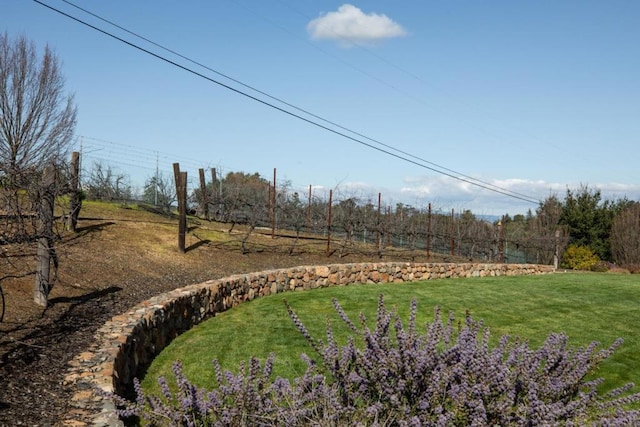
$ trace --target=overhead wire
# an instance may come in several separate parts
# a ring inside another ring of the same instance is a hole
[[[230,80],[245,87],[313,117],[356,135],[395,151],[431,165],[458,175],[454,176],[412,161],[411,162],[417,165],[461,181],[498,193],[536,204],[539,202],[529,196],[504,188],[495,185],[450,169],[396,148],[357,132],[298,107],[272,95],[236,80],[205,65],[180,54],[153,41],[101,17],[66,0],[60,0],[91,15],[151,44]],[[33,0],[77,21],[126,43],[158,58],[191,72],[198,73],[131,43],[69,15],[39,1]],[[394,155],[385,150],[381,150],[368,144],[318,124],[246,94],[236,91],[255,100],[293,116],[311,123],[350,139],[387,154]],[[410,161],[400,156],[393,155],[397,158]],[[221,83],[200,75],[216,83]],[[235,90],[223,84],[222,85],[229,89]]]
[[[424,79],[418,75],[398,65],[384,57],[378,54],[364,44],[358,41],[341,35],[335,32],[332,28],[325,26],[325,30],[331,31],[339,38],[363,51],[389,66],[412,78],[423,85],[433,87]],[[563,147],[560,145],[544,141],[522,129],[516,129],[520,132],[527,134],[528,137],[537,141],[538,143],[543,142],[553,148],[554,150],[565,151]],[[282,4],[307,19],[314,19],[308,15],[284,0],[277,0]],[[385,85],[390,87],[395,90],[410,98],[421,102],[421,100],[391,85],[385,83]],[[488,132],[485,128],[477,128],[491,136],[493,132]],[[580,153],[575,153],[571,152],[571,157],[580,156]],[[310,44],[324,53],[327,53],[315,45]],[[380,81],[380,79],[373,77],[376,80]],[[239,0],[232,0],[237,3]],[[463,107],[467,107],[463,103]]]
[[[137,33],[123,27],[86,9],[76,5],[68,0],[60,0],[65,3],[121,30],[191,63],[214,73],[231,81],[303,113],[343,130],[394,151],[431,165],[440,169],[450,172],[459,176],[505,192],[526,198],[532,198],[530,196],[514,191],[462,173],[417,156],[345,127],[333,121],[324,118],[309,111],[238,80],[228,75],[218,71],[202,63],[183,55],[176,51],[151,40]],[[344,61],[340,61],[384,85],[391,87],[392,89],[400,91],[398,88],[372,75],[364,70],[359,69]],[[356,44],[361,48],[387,63],[392,64],[359,44]],[[268,21],[273,25],[288,33],[286,29],[269,20]],[[334,56],[315,45],[310,44],[315,48],[320,50],[327,55]],[[401,69],[404,72],[422,81],[419,77],[412,74],[405,70]],[[401,91],[404,95],[411,96],[411,95]],[[248,10],[252,10],[243,5]]]
[[[283,113],[372,149],[423,168],[471,185],[506,196],[534,204],[538,204],[539,200],[484,182],[420,158],[351,130],[272,96],[228,77],[210,68],[174,52],[118,26],[90,12],[91,15],[146,41],[210,71],[229,79],[234,82],[268,97],[296,110],[343,130],[383,146],[389,150],[378,147],[362,140],[293,112],[238,89],[181,64],[89,23],[81,19],[54,7],[39,0],[32,1],[55,12],[142,52],[224,88]],[[66,0],[61,1],[83,10]],[[432,165],[433,167],[421,163],[416,160]]]
[[[395,147],[393,147],[382,142],[346,128],[332,122],[328,122],[334,125],[351,132],[359,136],[403,154],[407,155],[421,161],[471,180],[490,186],[494,188],[527,198],[531,196],[520,193],[462,173],[409,153]],[[418,102],[423,103],[422,99],[418,98],[394,85],[390,84],[366,71],[354,66],[348,62],[341,59],[315,44],[309,42],[304,40],[306,44],[357,71],[377,82],[382,84]],[[334,33],[339,38],[345,42],[353,45],[373,56],[377,59],[407,75],[423,84],[427,85],[426,81],[417,75],[397,65],[376,53],[358,41],[339,35],[332,28],[328,27],[326,29]],[[249,8],[243,2],[236,0],[230,0],[257,15],[266,21],[290,35],[299,39],[301,38],[293,34],[285,28],[269,19],[263,15]],[[306,19],[313,19],[285,1],[279,0],[279,2]]]

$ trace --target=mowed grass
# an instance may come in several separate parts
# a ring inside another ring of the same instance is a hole
[[[440,306],[445,319],[452,310],[458,320],[463,320],[467,309],[475,320],[483,320],[495,342],[504,334],[528,340],[533,347],[539,347],[551,332],[563,332],[568,335],[572,346],[584,346],[593,341],[599,342],[602,348],[608,347],[620,336],[625,342],[593,375],[606,379],[601,389],[605,391],[632,382],[640,386],[640,340],[637,329],[640,324],[640,275],[604,273],[557,273],[551,275],[514,277],[447,279],[400,284],[355,285],[279,294],[257,299],[220,314],[178,337],[154,360],[143,381],[143,387],[147,392],[158,393],[157,376],[173,379],[171,371],[174,360],[182,360],[186,376],[196,385],[211,387],[216,385],[211,360],[218,359],[223,368],[236,372],[240,362],[255,356],[263,360],[273,351],[276,355],[274,375],[292,378],[302,375],[306,367],[300,359],[300,353],[316,356],[289,319],[283,300],[287,300],[315,338],[324,338],[327,318],[341,341],[346,341],[347,331],[332,306],[332,298],[336,298],[357,325],[359,312],[365,315],[370,326],[374,326],[379,294],[383,294],[387,307],[396,307],[403,321],[407,321],[410,302],[414,297],[418,302],[418,325],[433,321],[435,307]]]

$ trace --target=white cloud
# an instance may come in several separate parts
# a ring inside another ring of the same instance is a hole
[[[494,216],[524,214],[530,209],[533,213],[539,205],[484,189],[446,176],[437,176],[415,176],[405,177],[401,186],[396,187],[391,181],[386,188],[359,181],[342,182],[333,189],[334,202],[351,197],[376,204],[378,193],[382,195],[383,206],[393,206],[397,203],[402,203],[424,210],[430,203],[433,211],[450,212],[452,208],[457,212],[468,210],[479,216]],[[516,178],[508,179],[482,179],[487,183],[501,188],[508,192],[515,192],[535,201],[543,201],[554,194],[562,201],[568,189],[579,190],[582,184],[578,182],[564,183],[555,183],[542,180],[532,180]],[[640,202],[640,184],[598,183],[587,186],[592,190],[599,190],[603,200],[616,200],[624,198]],[[314,195],[327,198],[329,189],[314,186]]]
[[[374,13],[366,14],[356,7],[350,4],[342,4],[337,11],[326,13],[311,21],[307,25],[307,30],[312,38],[317,39],[323,39],[338,40],[342,45],[349,46],[356,43],[371,43],[380,40],[389,38],[398,37],[406,35],[406,31],[398,24],[383,14],[378,14]]]
[[[423,176],[404,179],[404,185],[399,192],[401,198],[416,206],[420,206],[431,203],[441,208],[448,209],[454,208],[457,210],[468,209],[477,214],[500,215],[506,213],[513,214],[524,214],[530,209],[534,212],[538,205],[478,187],[444,176]],[[552,195],[557,195],[561,200],[565,197],[567,189],[580,190],[581,183],[553,183],[540,180],[530,180],[513,178],[501,180],[483,180],[488,183],[510,192],[514,192],[527,198],[542,201]],[[640,185],[634,184],[602,183],[588,186],[593,190],[600,190],[602,199],[613,200],[624,198],[631,200],[640,200]]]

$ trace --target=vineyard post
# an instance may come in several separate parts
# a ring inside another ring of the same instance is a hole
[[[386,244],[385,247],[390,247],[391,245],[391,234],[390,230],[391,220],[391,206],[387,206],[386,210],[385,225]]]
[[[326,252],[327,256],[330,256],[331,250],[331,233],[332,211],[332,189],[330,189],[329,196],[328,208],[327,223],[327,245]]]
[[[69,214],[67,223],[67,227],[71,232],[76,232],[76,229],[82,202],[79,187],[79,174],[80,152],[72,152],[71,167],[70,185],[69,208]]]
[[[431,259],[430,258],[430,254],[431,232],[431,204],[429,201],[428,205],[427,218],[427,227],[426,244],[427,260]]]
[[[454,225],[454,209],[452,209],[451,212],[451,216],[450,237],[450,256],[454,256],[455,252],[455,248]]]
[[[273,181],[272,202],[272,238],[275,238],[276,218],[276,204],[277,198],[276,193],[277,189],[276,182],[276,168],[274,168],[273,173]]]
[[[199,174],[201,194],[201,206],[204,217],[207,220],[209,220],[209,213],[207,195],[205,175],[204,168],[199,168]]]
[[[557,270],[559,261],[559,245],[560,231],[556,229],[555,234],[555,239],[554,256],[553,261],[554,269]]]
[[[505,236],[506,238],[505,228],[504,215],[498,223],[498,231],[499,235],[498,239],[499,245],[498,249],[499,255],[499,261],[500,263],[504,263],[505,259],[504,254],[505,256]]]
[[[180,196],[179,198],[180,184],[180,170],[179,163],[173,163],[174,178],[175,180],[176,194],[178,205],[178,210],[179,212]]]
[[[306,221],[306,229],[308,233],[310,231],[311,219],[311,212],[312,192],[312,185],[309,185],[308,198],[307,216]]]
[[[272,224],[272,211],[271,207],[272,197],[271,193],[272,191],[272,185],[270,180],[266,185],[267,193],[266,209],[267,215],[267,222],[268,224]]]
[[[179,224],[178,237],[178,246],[181,253],[185,253],[186,249],[185,242],[186,244],[186,191],[187,173],[180,171],[179,163],[174,163],[173,165],[177,199],[178,203]]]
[[[217,178],[217,173],[216,168],[211,168],[212,188],[212,193],[215,197],[216,191],[217,193],[216,185],[218,181]],[[220,196],[221,194],[221,188],[220,190]]]
[[[217,219],[216,212],[218,212],[221,198],[222,197],[217,197],[218,192],[217,188],[217,173],[216,168],[211,168],[212,190],[212,200],[214,212],[212,216],[215,221]],[[219,195],[221,196],[221,190]]]
[[[186,218],[187,210],[187,172],[180,172],[180,178],[179,205],[179,249],[181,253],[186,253],[186,244],[187,222]]]
[[[382,250],[381,249],[381,193],[378,193],[378,204],[377,217],[376,238],[376,246],[378,251]]]

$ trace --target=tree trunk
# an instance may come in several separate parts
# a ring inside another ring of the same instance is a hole
[[[295,248],[299,240],[300,234],[300,229],[296,229],[296,235],[294,240],[291,245],[289,249],[289,254],[290,256],[294,255],[295,251]]]
[[[250,251],[249,250],[247,246],[247,243],[253,230],[254,230],[255,226],[252,222],[249,226],[247,231],[245,235],[242,240],[241,245],[242,255],[246,254]]]
[[[67,228],[74,233],[76,229],[82,202],[79,187],[79,152],[72,152],[71,169],[70,190],[69,197],[69,214]]]
[[[41,306],[47,306],[48,302],[48,296],[52,287],[50,280],[51,259],[56,257],[53,246],[53,224],[55,173],[55,168],[51,165],[47,165],[44,170],[41,187],[39,191],[40,197],[40,203],[38,211],[38,233],[37,256],[37,262],[34,292],[34,302]]]

